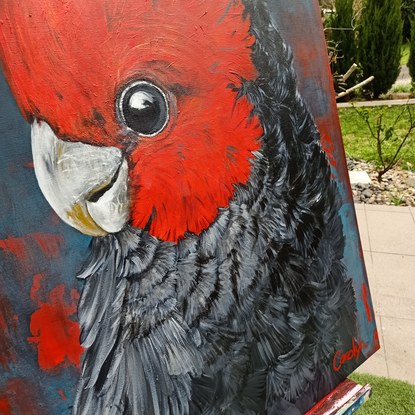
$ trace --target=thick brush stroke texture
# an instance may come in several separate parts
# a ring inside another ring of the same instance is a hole
[[[0,6],[0,20],[4,21],[0,34],[0,55],[5,63],[4,70],[22,112],[30,120],[44,118],[61,138],[121,148],[128,154],[130,167],[131,218],[133,226],[143,228],[148,224],[150,233],[158,238],[175,242],[189,232],[198,234],[213,221],[219,208],[228,206],[236,184],[245,184],[249,176],[251,153],[259,148],[258,140],[263,132],[258,121],[251,113],[252,107],[243,95],[235,102],[236,92],[230,86],[240,86],[243,81],[255,79],[257,74],[250,55],[254,38],[249,35],[249,19],[240,19],[244,8],[240,2],[218,1],[183,1],[163,0],[158,2],[125,0],[112,2],[90,1],[80,7],[78,1],[70,1],[65,8],[56,0],[43,4],[30,0],[21,4],[6,2]],[[154,139],[133,136],[117,121],[114,103],[123,86],[131,81],[142,79],[155,83],[171,96],[171,119],[168,127]]]
[[[333,354],[339,347],[347,348],[355,331],[353,290],[342,263],[344,245],[342,224],[338,212],[340,202],[328,163],[320,145],[318,132],[295,87],[290,54],[272,25],[263,3],[246,1],[246,26],[251,22],[250,42],[255,41],[252,58],[258,73],[241,74],[245,79],[230,90],[260,122],[263,137],[252,164],[250,177],[246,184],[237,186],[229,208],[221,210],[213,225],[199,236],[190,235],[176,245],[158,240],[147,233],[130,228],[119,234],[95,242],[83,275],[87,282],[80,303],[81,336],[86,352],[75,412],[81,414],[110,413],[165,414],[206,413],[281,413],[301,414],[334,385],[345,373],[334,376],[330,367]],[[95,113],[96,120],[89,123],[91,135],[107,127]],[[110,22],[117,31],[117,18]],[[253,122],[251,132],[259,133]]]
[[[334,374],[331,367],[333,355],[339,347],[348,348],[355,333],[355,313],[354,292],[342,262],[344,246],[342,223],[338,214],[340,202],[327,159],[320,145],[318,132],[296,89],[290,53],[268,20],[267,10],[259,3],[246,2],[246,8],[252,21],[251,32],[257,39],[253,49],[253,60],[259,73],[257,80],[244,82],[238,94],[251,102],[264,131],[261,149],[255,153],[251,176],[246,186],[238,186],[229,208],[221,211],[212,226],[198,237],[190,235],[177,245],[157,240],[145,232],[131,229],[94,242],[91,258],[82,276],[87,281],[79,306],[83,345],[87,349],[75,407],[75,414],[92,414],[98,412],[137,414],[238,413],[301,414],[332,388],[346,373]]]

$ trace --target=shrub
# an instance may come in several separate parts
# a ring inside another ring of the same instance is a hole
[[[337,59],[332,65],[332,73],[345,74],[356,61],[357,50],[356,49],[354,23],[354,11],[353,6],[354,0],[335,0],[335,12],[330,17],[329,21],[330,31],[329,40],[336,45],[337,55]]]
[[[394,120],[390,123],[384,113],[390,109],[386,106],[377,114],[373,112],[368,108],[364,108],[353,107],[359,116],[364,122],[368,130],[370,139],[371,139],[376,149],[376,169],[378,182],[381,182],[383,175],[398,164],[402,156],[402,151],[407,147],[415,143],[414,135],[415,131],[415,109],[408,105],[404,105]],[[403,120],[407,120],[403,129],[397,125]]]
[[[412,81],[413,85],[415,81],[415,24],[415,19],[411,21],[411,25],[414,29],[414,30],[411,30],[410,47],[410,53],[408,62],[408,66]]]
[[[378,98],[380,94],[387,92],[395,81],[399,73],[402,38],[401,0],[366,0],[361,15],[359,27],[358,46],[358,57],[359,63],[362,69],[362,74],[365,79],[372,75],[375,77],[374,81],[367,85],[365,89],[370,97],[374,98]]]
[[[415,1],[413,0],[402,0],[402,4],[401,11],[403,22],[403,38],[405,42],[410,40],[411,36],[411,27],[413,27],[412,22],[415,16]]]

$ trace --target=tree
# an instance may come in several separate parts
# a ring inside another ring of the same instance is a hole
[[[402,0],[402,4],[401,11],[403,22],[403,40],[406,41],[411,39],[411,27],[413,27],[411,23],[415,16],[415,0]]]
[[[374,74],[375,80],[367,86],[365,90],[372,98],[378,98],[380,94],[387,92],[393,84],[399,74],[402,38],[401,0],[366,0],[361,14],[360,23],[360,28],[358,40],[358,58],[364,79]]]
[[[415,17],[411,22],[411,27],[410,48],[410,54],[408,62],[408,66],[411,78],[412,78],[412,83],[414,86],[415,80]]]
[[[330,31],[329,40],[336,45],[337,54],[337,58],[335,62],[333,62],[332,69],[333,73],[341,74],[345,74],[356,61],[357,50],[356,49],[354,23],[354,0],[335,0],[335,11],[331,16],[329,20]]]
[[[372,111],[367,108],[361,108],[353,107],[357,113],[365,123],[368,129],[369,137],[373,142],[376,153],[375,159],[377,178],[381,183],[383,175],[396,166],[401,160],[403,151],[414,144],[415,118],[415,112],[410,105],[401,106],[401,110],[397,117],[391,122],[385,115],[388,107],[381,107],[380,113]]]

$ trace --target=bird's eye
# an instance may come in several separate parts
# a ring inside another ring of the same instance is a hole
[[[127,86],[122,92],[119,98],[117,109],[122,120],[127,127],[140,135],[148,137],[153,137],[162,131],[167,125],[169,118],[169,110],[167,98],[164,92],[158,87],[146,81],[137,81]]]

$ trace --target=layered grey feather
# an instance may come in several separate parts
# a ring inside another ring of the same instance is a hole
[[[254,82],[244,81],[237,93],[249,99],[264,128],[261,150],[253,154],[251,178],[246,186],[238,186],[229,207],[220,211],[214,223],[199,236],[190,234],[176,245],[155,239],[143,230],[128,228],[117,234],[94,240],[90,258],[81,277],[85,279],[85,286],[79,306],[83,345],[86,349],[82,374],[73,413],[77,415],[108,414],[275,414],[301,414],[334,385],[344,374],[332,374],[331,361],[337,349],[349,346],[355,330],[355,309],[353,288],[342,263],[344,240],[342,224],[338,213],[341,202],[325,155],[320,145],[318,132],[296,88],[290,53],[271,23],[263,2],[247,1],[245,5],[252,22],[251,32],[257,39],[253,49],[253,59],[260,75]]]

